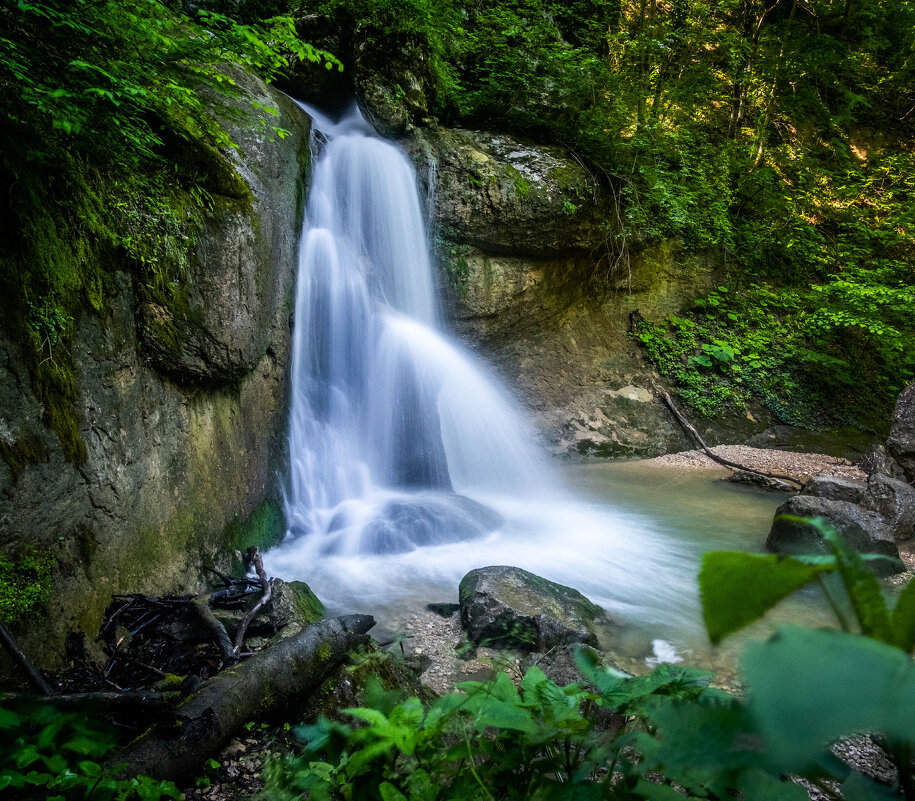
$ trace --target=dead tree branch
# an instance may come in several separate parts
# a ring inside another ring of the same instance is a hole
[[[30,662],[18,647],[13,638],[5,627],[0,623],[0,642],[7,650],[18,667],[24,672],[35,691],[41,695],[46,696],[51,695],[51,690],[35,667]]]
[[[240,623],[235,636],[233,655],[237,656],[244,642],[244,636],[250,624],[262,608],[270,601],[272,594],[271,586],[264,571],[262,560],[256,546],[250,546],[247,551],[248,558],[255,568],[263,593],[256,605],[247,613]]]
[[[692,435],[706,455],[715,462],[731,469],[740,470],[770,478],[790,482],[801,488],[805,484],[800,480],[790,476],[770,473],[758,470],[724,459],[713,452],[706,444],[696,429],[685,417],[676,406],[668,393],[655,387],[656,392],[683,428]]]

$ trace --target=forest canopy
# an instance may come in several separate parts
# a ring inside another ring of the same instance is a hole
[[[674,240],[682,251],[713,255],[726,268],[723,286],[677,317],[642,322],[636,334],[653,364],[677,383],[683,400],[699,413],[716,414],[740,408],[754,396],[784,421],[814,427],[846,423],[880,430],[898,391],[915,375],[915,232],[915,4],[908,0],[868,3],[852,0],[632,0],[474,0],[213,0],[200,4],[75,0],[4,0],[0,9],[0,81],[3,85],[0,175],[10,207],[0,226],[5,245],[0,278],[15,303],[17,329],[45,370],[38,383],[48,398],[72,395],[67,372],[44,364],[58,341],[66,339],[75,306],[101,306],[107,253],[126,254],[154,284],[168,287],[193,208],[205,208],[217,150],[232,145],[204,109],[208,91],[231,98],[232,82],[221,65],[235,64],[270,77],[282,74],[292,60],[323,60],[296,32],[300,19],[322,17],[350,27],[393,54],[405,42],[418,43],[427,54],[432,83],[431,112],[446,124],[505,131],[567,147],[610,187],[619,201],[620,218],[607,221],[609,247],[595,271],[596,280],[624,269],[630,254],[655,241]],[[61,411],[55,424],[66,445],[70,425]]]

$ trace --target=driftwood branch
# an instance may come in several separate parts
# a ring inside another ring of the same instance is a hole
[[[220,652],[223,667],[230,667],[238,662],[237,652],[233,648],[230,638],[223,624],[216,618],[209,605],[210,595],[205,595],[194,598],[194,607],[198,616],[213,634]]]
[[[245,616],[240,623],[235,637],[233,655],[237,655],[241,650],[246,632],[250,624],[262,608],[270,601],[272,594],[271,586],[266,576],[260,555],[256,546],[250,546],[247,551],[248,558],[255,568],[262,590],[262,595],[257,603]]]
[[[692,435],[706,455],[715,462],[731,469],[740,470],[769,478],[777,479],[793,483],[799,487],[803,487],[804,483],[798,479],[790,476],[765,472],[748,467],[723,458],[714,453],[706,444],[696,429],[685,417],[676,406],[668,393],[655,387],[656,393],[662,398],[668,408],[683,428]]]
[[[13,638],[5,627],[0,623],[0,641],[9,653],[16,664],[25,674],[34,690],[41,695],[46,696],[51,695],[51,690],[40,674],[18,647]]]
[[[177,780],[194,776],[207,757],[218,752],[246,721],[277,709],[285,709],[314,690],[351,651],[364,641],[364,636],[375,623],[371,616],[351,615],[322,621],[310,626],[299,634],[282,641],[208,680],[199,691],[192,695],[175,710],[174,720],[157,727],[141,737],[114,758],[113,763],[126,763],[130,775],[146,774],[160,779]]]

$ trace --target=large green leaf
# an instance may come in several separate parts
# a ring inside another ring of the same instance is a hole
[[[915,580],[910,580],[897,599],[892,615],[892,626],[896,645],[907,652],[911,651],[915,645]]]
[[[810,522],[817,527],[836,557],[838,564],[838,571],[844,583],[863,634],[893,645],[895,640],[891,619],[876,576],[868,569],[862,556],[847,546],[843,539],[827,524],[817,517]]]
[[[705,554],[699,576],[704,621],[712,642],[716,643],[729,634],[760,618],[779,601],[814,580],[821,569],[828,569],[826,565],[811,565],[792,558],[774,555],[766,556],[729,552],[715,551]]]
[[[869,638],[837,631],[808,629],[792,626],[783,628],[770,641],[755,644],[746,651],[743,674],[749,687],[748,706],[772,757],[780,769],[801,773],[814,770],[823,763],[825,745],[838,737],[862,731],[882,731],[891,739],[911,741],[915,734],[912,724],[912,711],[915,707],[915,668],[909,658],[898,649]]]

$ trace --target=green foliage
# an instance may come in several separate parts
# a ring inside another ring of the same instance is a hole
[[[836,782],[848,799],[889,799],[900,795],[853,770],[830,753],[829,743],[854,733],[877,732],[900,773],[900,786],[907,799],[915,792],[911,711],[915,703],[915,665],[908,654],[915,644],[915,581],[904,587],[891,613],[864,558],[848,549],[839,536],[819,521],[812,521],[830,546],[831,556],[782,558],[719,552],[706,555],[700,577],[704,614],[711,637],[716,641],[759,617],[790,593],[830,573],[839,575],[863,634],[785,627],[769,640],[749,647],[742,667],[748,691],[744,701],[709,687],[710,673],[680,666],[663,664],[646,676],[632,676],[599,664],[595,652],[582,648],[575,658],[586,684],[557,685],[534,666],[518,681],[503,673],[489,683],[467,682],[429,705],[376,688],[366,693],[366,707],[347,710],[356,725],[325,721],[297,730],[305,745],[301,752],[267,764],[265,797],[281,801],[306,797],[316,799],[598,799],[669,801],[685,798],[723,799],[738,796],[749,801],[804,801],[807,790],[788,780],[786,774]]]
[[[191,16],[159,0],[91,2],[87,0],[4,0],[0,5],[0,184],[7,209],[0,217],[0,287],[8,304],[7,328],[24,348],[35,390],[44,406],[46,422],[58,432],[65,454],[77,463],[86,455],[73,403],[76,391],[69,348],[74,320],[83,309],[101,312],[112,289],[110,275],[114,268],[135,269],[141,282],[169,295],[179,292],[199,217],[212,207],[213,192],[237,197],[244,185],[220,151],[234,148],[223,121],[241,116],[235,105],[239,92],[232,70],[256,70],[269,79],[288,64],[288,55],[333,66],[339,62],[299,41],[291,18],[278,17],[250,26],[203,8]]]
[[[14,558],[0,553],[0,623],[9,625],[18,623],[36,608],[46,601],[50,594],[52,559],[48,552],[26,551]]]
[[[459,799],[604,798],[597,775],[609,761],[632,768],[623,752],[632,732],[613,734],[595,725],[595,711],[604,706],[632,716],[631,727],[642,726],[644,708],[652,698],[698,698],[707,693],[708,673],[675,666],[661,666],[648,677],[635,678],[604,669],[585,657],[580,660],[587,677],[602,688],[597,694],[574,683],[561,688],[536,668],[529,669],[517,686],[505,672],[489,683],[466,682],[458,686],[459,692],[444,696],[425,708],[417,697],[398,702],[387,693],[368,699],[373,705],[347,711],[362,724],[354,726],[326,721],[298,730],[306,745],[303,753],[267,764],[265,795],[273,799],[297,798],[306,791],[311,798],[384,799]]]
[[[915,376],[915,289],[904,284],[900,274],[891,279],[871,270],[848,270],[842,279],[804,289],[777,289],[768,283],[755,283],[736,289],[721,287],[695,302],[694,308],[684,316],[670,315],[662,325],[642,320],[635,334],[661,373],[677,381],[683,402],[706,417],[744,406],[750,397],[756,397],[784,422],[815,427],[848,422],[875,428],[885,427],[891,405],[906,382]]]
[[[704,556],[699,578],[705,624],[712,641],[717,643],[724,637],[761,617],[784,597],[815,581],[821,584],[834,608],[840,607],[822,576],[832,573],[838,573],[861,633],[865,636],[909,652],[913,646],[912,630],[915,625],[914,591],[908,585],[900,595],[894,611],[888,609],[876,576],[867,566],[867,560],[890,558],[883,556],[864,556],[850,549],[839,534],[820,518],[810,520],[798,520],[814,527],[827,544],[833,555],[824,557],[804,556],[765,556],[727,552],[710,552]]]
[[[90,799],[94,801],[158,801],[163,798],[180,799],[181,795],[173,783],[154,780],[148,777],[118,778],[122,766],[107,766],[103,760],[116,744],[113,731],[79,715],[60,713],[51,705],[10,706],[5,704],[0,710],[0,798],[21,798],[42,797],[59,801]]]

